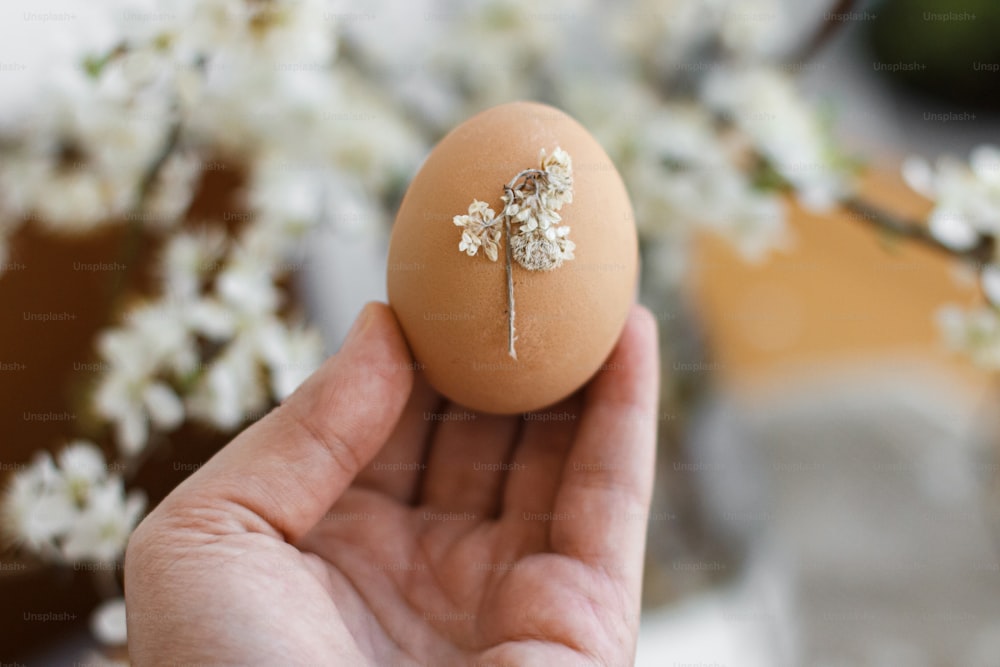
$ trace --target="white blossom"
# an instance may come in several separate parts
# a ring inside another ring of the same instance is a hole
[[[194,151],[176,150],[168,157],[159,171],[145,205],[145,218],[151,225],[172,226],[178,222],[187,210],[194,196],[197,183],[202,174],[201,167],[203,159]]]
[[[932,234],[945,245],[956,250],[966,250],[975,246],[983,235],[991,236],[1000,233],[1000,147],[984,145],[973,150],[968,165],[952,157],[941,157],[934,166],[922,158],[910,157],[904,162],[902,174],[910,187],[934,201],[935,207],[930,216],[929,227]]]
[[[638,0],[620,4],[620,10],[611,19],[612,32],[617,49],[641,57],[663,77],[674,77],[703,71],[702,64],[710,67],[716,63],[705,62],[701,54],[707,49],[721,47],[733,62],[765,62],[787,51],[801,36],[800,26],[790,19],[789,9],[776,0]]]
[[[566,151],[557,146],[551,154],[547,155],[545,149],[541,149],[540,158],[540,167],[547,175],[546,187],[544,194],[547,204],[557,211],[564,205],[572,202],[573,194],[572,159]]]
[[[558,211],[573,198],[572,162],[568,153],[557,146],[550,155],[543,149],[539,152],[539,167],[519,172],[511,182],[504,186],[503,205],[500,219],[486,202],[474,199],[466,215],[455,215],[452,222],[463,229],[458,250],[475,257],[481,247],[490,261],[498,261],[499,245],[504,232],[504,225],[517,225],[517,229],[510,237],[512,256],[522,266],[530,270],[551,270],[574,257],[575,244],[567,238],[571,228],[560,224],[562,219]]]
[[[33,463],[26,469],[11,476],[3,497],[3,527],[8,536],[18,543],[39,554],[50,555],[56,552],[55,542],[73,525],[77,517],[78,510],[69,494],[65,493],[65,485],[49,454],[43,451],[37,455]]]
[[[262,373],[253,339],[244,335],[228,345],[222,354],[212,362],[187,399],[187,410],[190,415],[221,429],[232,430],[249,420],[254,415],[263,410],[267,399],[267,394],[262,381]]]
[[[183,404],[173,389],[162,377],[168,372],[177,374],[189,372],[197,365],[197,354],[191,334],[177,305],[166,302],[158,304],[149,304],[133,309],[125,327],[104,331],[98,339],[98,348],[108,367],[92,396],[97,413],[114,424],[117,442],[124,454],[133,455],[142,450],[147,443],[151,427],[168,431],[179,425],[184,417]]]
[[[996,306],[1000,306],[1000,267],[995,264],[990,264],[983,269],[981,273],[980,280],[983,292],[992,305]]]
[[[275,399],[282,400],[288,396],[314,371],[319,367],[322,359],[322,339],[318,332],[312,329],[298,327],[292,328],[276,320],[261,332],[258,340],[260,356],[265,362],[270,374],[271,392]]]
[[[495,211],[485,202],[476,199],[470,204],[467,214],[454,216],[453,223],[462,228],[462,234],[458,249],[470,256],[475,256],[481,247],[490,261],[497,261],[500,238],[503,232],[500,221],[496,217]]]
[[[790,76],[764,66],[714,70],[705,80],[702,95],[705,104],[729,119],[750,138],[757,150],[793,189],[801,204],[812,210],[823,211],[833,206],[849,192],[850,184],[844,169],[837,162],[832,142],[816,113],[807,105],[796,90]]]
[[[124,645],[127,640],[127,618],[125,598],[119,597],[104,602],[91,613],[90,626],[92,634],[103,644],[115,646]]]
[[[48,453],[40,453],[32,464],[12,477],[2,500],[3,529],[12,539],[43,558],[65,563],[73,563],[88,560],[113,561],[121,557],[128,537],[145,508],[145,497],[140,491],[133,491],[126,495],[122,478],[110,472],[100,449],[88,441],[78,440],[70,443],[59,453],[57,466]]]
[[[994,307],[982,307],[966,310],[956,306],[945,306],[937,312],[938,325],[949,348],[955,351],[964,353],[977,365],[990,370],[1000,370],[1000,314]]]
[[[126,496],[121,478],[116,475],[103,484],[93,488],[82,511],[67,534],[61,546],[63,557],[70,562],[89,561],[110,562],[119,558],[123,552],[129,536],[141,517],[146,505],[145,495],[140,491],[133,491]]]
[[[550,17],[569,16],[582,10],[579,1],[550,0],[542,7],[532,0],[484,0],[478,3],[455,4],[449,11],[442,11],[435,21],[424,21],[414,41],[403,40],[397,45],[367,26],[368,32],[363,32],[363,46],[387,67],[387,75],[403,84],[413,71],[412,52],[421,52],[435,67],[439,75],[423,79],[433,88],[438,100],[457,100],[458,108],[451,111],[461,114],[510,100],[537,97],[535,77],[525,76],[525,72],[541,72],[555,60],[566,40],[565,31],[552,29],[554,23],[538,18],[541,12]],[[407,102],[422,97],[420,90],[411,87]],[[366,26],[358,26],[360,32]]]
[[[543,147],[539,155],[541,175],[530,174],[525,180],[524,187],[511,189],[502,198],[505,204],[504,215],[520,225],[510,240],[513,258],[522,266],[530,270],[550,270],[560,267],[563,262],[574,258],[575,244],[568,238],[570,227],[560,224],[562,219],[558,211],[573,200],[572,158],[562,149],[557,146],[549,156]]]
[[[760,262],[772,251],[785,247],[789,240],[786,205],[778,194],[757,189],[739,166],[738,158],[718,136],[710,115],[704,108],[674,104],[648,110],[650,118],[641,117],[634,127],[621,129],[626,141],[636,148],[625,173],[635,203],[638,228],[661,262],[655,267],[659,278],[675,284],[684,273],[686,239],[696,229],[707,229],[731,241],[744,259],[751,262]]]
[[[61,450],[58,456],[58,465],[62,472],[68,496],[75,501],[82,501],[87,498],[90,488],[104,481],[107,477],[108,471],[104,456],[101,450],[87,440],[74,440]]]
[[[779,0],[726,0],[724,8],[720,12],[720,21],[718,29],[723,44],[732,52],[742,58],[764,58],[778,55],[800,37],[800,26],[792,20],[790,10]]]
[[[928,220],[928,227],[931,235],[947,247],[958,252],[971,249],[977,245],[980,240],[979,232],[970,223],[968,219],[961,211],[943,206],[938,206],[931,213]]]
[[[215,292],[219,299],[229,307],[239,320],[236,324],[238,329],[250,328],[257,319],[267,316],[274,312],[281,302],[281,296],[274,281],[275,276],[279,273],[277,265],[279,257],[275,257],[267,246],[268,235],[257,236],[253,233],[258,227],[252,227],[235,243],[215,281]],[[254,243],[255,239],[263,242]]]
[[[207,295],[191,301],[187,304],[186,320],[192,332],[211,341],[222,343],[231,339],[237,329],[239,316],[227,303],[219,299],[217,295]]]
[[[96,174],[90,171],[78,170],[72,173],[62,174],[50,174],[49,179],[38,184],[34,211],[44,223],[61,231],[65,230],[78,232],[91,230],[119,210],[114,202],[107,201],[104,195],[104,185]],[[41,195],[43,189],[49,189],[59,195],[46,197]]]
[[[785,205],[778,196],[755,191],[733,172],[725,172],[714,185],[708,206],[703,210],[704,217],[700,221],[703,226],[730,240],[745,260],[752,263],[762,262],[771,252],[787,247],[790,233],[786,224]]]
[[[166,293],[175,299],[186,300],[196,299],[200,295],[206,278],[219,268],[219,263],[226,246],[225,234],[218,228],[205,227],[196,232],[184,232],[176,234],[169,239],[161,257],[161,279]]]

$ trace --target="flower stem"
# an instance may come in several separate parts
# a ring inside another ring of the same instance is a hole
[[[517,173],[504,188],[504,196],[503,200],[505,204],[500,216],[494,219],[490,224],[502,218],[504,225],[505,266],[507,282],[508,312],[508,355],[516,361],[517,357],[515,346],[515,304],[512,268],[511,227],[511,216],[507,214],[507,204],[514,201],[514,192],[523,190],[528,183],[537,188],[536,179],[547,177],[546,171],[538,169],[527,169]]]
[[[126,271],[116,272],[110,288],[110,295],[108,299],[108,308],[109,314],[119,308],[126,285],[127,268],[133,266],[140,250],[147,203],[167,162],[177,148],[180,141],[182,129],[180,120],[176,120],[171,124],[160,150],[142,173],[135,197],[126,217],[128,223],[125,237],[119,252],[119,263],[126,267]]]
[[[516,360],[517,358],[515,347],[515,310],[514,291],[512,273],[512,252],[510,238],[510,220],[509,216],[504,216],[505,250],[505,263],[507,282],[508,310],[508,353],[510,357]]]

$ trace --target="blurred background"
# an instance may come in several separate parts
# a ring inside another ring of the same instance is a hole
[[[620,3],[508,0],[387,2],[205,0],[65,2],[7,2],[0,9],[0,408],[4,549],[0,554],[0,662],[37,665],[125,661],[120,556],[130,530],[150,507],[240,430],[290,392],[339,342],[364,302],[384,298],[387,240],[396,206],[422,159],[447,130],[479,110],[512,99],[537,99],[565,109],[592,131],[614,160],[632,196],[644,259],[641,298],[660,319],[664,382],[657,491],[651,513],[639,665],[1000,666],[1000,453],[994,378],[1000,363],[1000,275],[994,254],[1000,221],[1000,6],[990,0],[847,2],[772,0],[634,0]]]

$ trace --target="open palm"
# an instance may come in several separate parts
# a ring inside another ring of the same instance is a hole
[[[160,504],[133,535],[125,564],[131,658],[138,664],[172,661],[233,664],[400,665],[626,665],[632,662],[638,618],[645,525],[653,468],[657,383],[655,328],[648,314],[636,308],[610,363],[581,394],[537,414],[503,418],[473,413],[445,403],[417,375],[390,310],[370,304],[342,349],[281,407],[242,434]]]

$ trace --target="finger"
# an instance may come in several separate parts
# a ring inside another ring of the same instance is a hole
[[[340,351],[325,362],[305,383],[277,408],[243,432],[173,492],[153,514],[179,509],[212,510],[201,514],[224,524],[229,531],[274,531],[292,543],[313,527],[390,435],[404,407],[412,385],[412,360],[394,316],[385,304],[370,303],[363,309]]]
[[[421,499],[423,504],[445,511],[474,513],[478,518],[495,516],[499,512],[501,490],[509,455],[516,439],[520,419],[516,417],[504,417],[473,412],[452,404],[443,412],[432,416],[440,422],[428,455],[428,467],[424,477]]]
[[[533,521],[536,515],[551,512],[566,460],[579,419],[581,400],[578,394],[548,409],[523,415],[524,423],[521,436],[512,457],[503,495],[503,517],[513,522]]]
[[[655,321],[646,309],[635,306],[620,339],[606,366],[585,390],[584,409],[576,439],[565,464],[551,522],[551,546],[556,552],[566,554],[630,579],[634,592],[638,592],[645,541],[646,521],[634,519],[645,516],[650,504],[654,472],[659,381],[658,345]]]
[[[405,504],[412,504],[416,499],[420,480],[427,467],[427,446],[436,423],[427,416],[440,411],[443,400],[437,392],[432,389],[420,372],[414,375],[414,386],[402,415],[386,444],[356,478],[356,484],[383,493]]]

